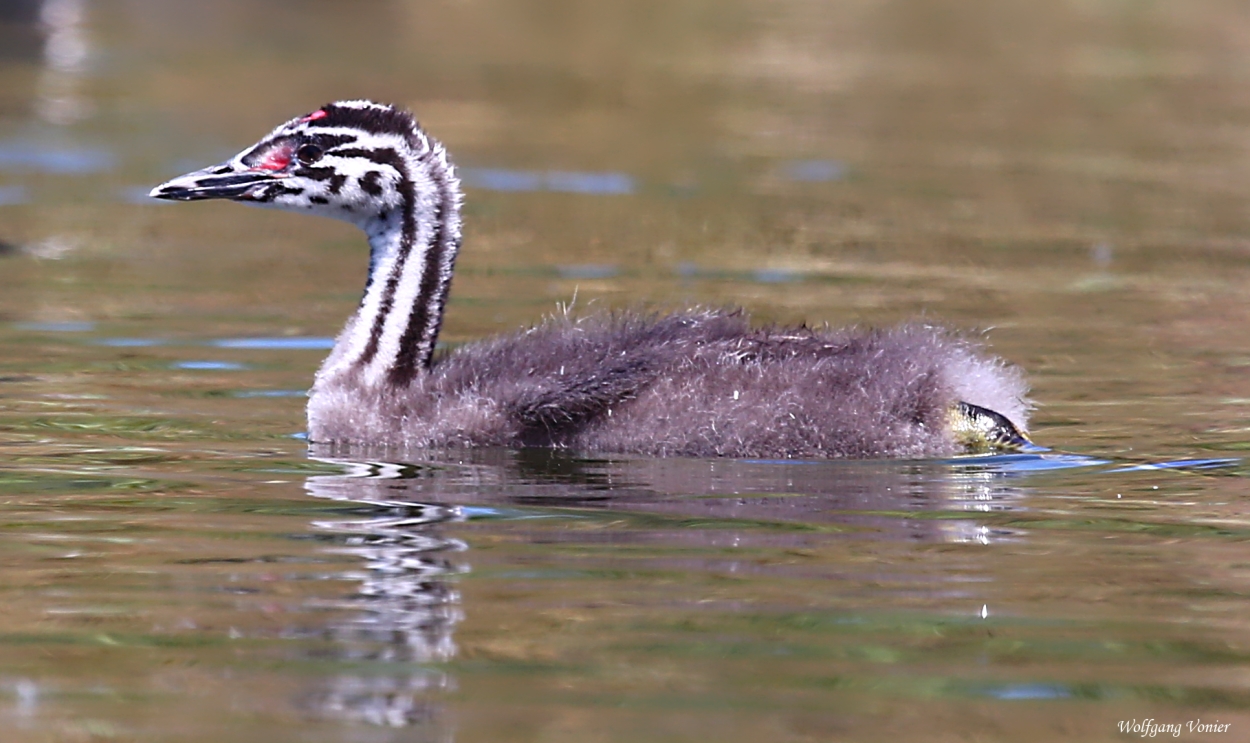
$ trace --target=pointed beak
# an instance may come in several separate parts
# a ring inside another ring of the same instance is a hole
[[[238,171],[229,161],[222,164],[191,172],[170,180],[153,188],[149,194],[151,198],[179,201],[189,201],[213,199],[246,200],[255,187],[273,183],[281,178],[278,174],[264,171]]]

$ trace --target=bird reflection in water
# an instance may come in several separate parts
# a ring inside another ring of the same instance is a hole
[[[389,499],[391,483],[412,474],[412,468],[364,463],[337,462],[348,469],[344,474],[312,476],[305,483],[308,494],[345,502],[358,517],[315,521],[312,526],[334,544],[330,551],[359,558],[361,568],[342,577],[361,581],[355,593],[324,606],[354,611],[354,616],[327,627],[326,636],[338,646],[337,659],[361,667],[360,672],[335,675],[308,704],[317,716],[394,727],[417,726],[429,733],[428,740],[452,740],[439,697],[454,688],[454,678],[437,666],[457,654],[452,632],[463,617],[454,578],[468,567],[453,557],[467,547],[462,541],[440,534],[440,525],[461,518],[457,508]]]
[[[685,550],[681,570],[724,571],[725,543],[770,549],[803,548],[817,539],[990,544],[1026,538],[1026,534],[988,519],[994,513],[1024,509],[1018,477],[1037,469],[1088,465],[1092,460],[1054,455],[1016,455],[919,462],[803,462],[672,459],[593,459],[548,449],[461,451],[443,458],[426,453],[412,464],[384,464],[367,461],[382,452],[316,451],[314,459],[344,469],[342,474],[310,476],[305,486],[310,495],[342,502],[351,518],[315,521],[313,527],[334,545],[328,549],[360,559],[360,569],[343,575],[360,583],[354,594],[327,605],[350,613],[325,631],[342,660],[362,670],[334,675],[308,703],[314,714],[341,720],[419,729],[424,740],[452,740],[445,695],[456,687],[454,678],[440,665],[457,655],[453,632],[464,617],[455,580],[469,569],[462,554],[468,545],[444,534],[447,525],[479,510],[502,519],[506,513],[577,509],[592,518],[595,511],[659,515],[663,521],[621,526],[611,535],[615,544],[656,544],[658,554],[676,542]],[[595,540],[603,537],[596,529],[561,532],[560,540]],[[785,529],[787,523],[839,525],[839,529]],[[672,528],[687,519],[723,528]],[[753,564],[742,569],[772,571],[783,567]],[[701,549],[708,550],[702,562],[688,560]]]

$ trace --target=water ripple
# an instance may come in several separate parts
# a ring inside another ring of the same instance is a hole
[[[257,337],[253,338],[229,338],[210,341],[208,345],[221,348],[242,349],[299,350],[327,350],[332,348],[334,344],[334,339],[327,337]]]
[[[615,172],[539,171],[493,168],[460,168],[460,174],[466,186],[480,189],[509,192],[546,191],[604,195],[621,195],[635,193],[636,187],[634,179],[627,174]]]
[[[0,170],[13,171],[32,171],[65,175],[83,175],[111,170],[116,166],[117,158],[114,152],[101,148],[67,145],[54,145],[35,143],[28,140],[15,139],[0,142]]]

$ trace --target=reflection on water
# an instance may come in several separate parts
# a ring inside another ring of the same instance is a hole
[[[91,44],[85,26],[86,0],[43,0],[40,10],[40,22],[45,34],[44,69],[37,86],[36,113],[45,122],[60,126],[68,125],[93,115],[94,107],[84,94],[82,77],[89,71]]]
[[[0,141],[0,170],[17,172],[30,171],[62,175],[85,175],[110,170],[117,165],[117,157],[107,150],[96,147],[89,147],[68,143],[48,143],[27,137]]]
[[[635,189],[633,179],[624,173],[599,173],[552,171],[544,172],[511,170],[496,168],[462,168],[458,171],[466,187],[498,191],[546,191],[589,194],[616,195],[631,194]]]
[[[392,727],[418,726],[427,740],[452,740],[445,695],[456,688],[455,678],[441,666],[456,656],[455,628],[474,607],[462,605],[454,580],[469,570],[466,542],[442,534],[446,524],[466,518],[508,518],[508,509],[587,508],[734,524],[840,524],[879,538],[983,544],[1022,536],[1018,533],[964,519],[936,522],[896,518],[899,511],[1012,510],[1021,495],[1011,486],[1011,475],[1025,473],[1034,457],[998,458],[990,465],[969,462],[953,467],[936,463],[901,467],[883,464],[754,464],[745,462],[590,460],[547,449],[516,452],[471,452],[402,464],[322,457],[317,461],[343,468],[343,474],[311,475],[304,485],[310,495],[343,503],[357,517],[316,521],[311,524],[329,551],[359,559],[361,569],[342,574],[360,585],[351,595],[318,605],[347,610],[350,616],[325,628],[339,663],[369,667],[370,674],[335,674],[304,703],[310,714]],[[646,543],[656,539],[702,549],[745,546],[796,547],[808,542],[803,530],[756,539],[715,529],[638,535]],[[513,510],[512,517],[534,518],[540,513]],[[703,569],[723,569],[716,558]]]
[[[349,617],[325,628],[339,662],[367,665],[371,672],[336,674],[305,704],[312,714],[388,726],[417,726],[430,741],[453,739],[448,709],[459,684],[445,665],[458,655],[454,633],[466,617],[492,609],[463,601],[457,584],[474,558],[467,541],[444,534],[449,526],[467,521],[490,524],[611,517],[640,519],[630,530],[543,530],[540,541],[562,549],[654,550],[653,564],[692,573],[728,574],[751,580],[788,582],[807,572],[801,567],[763,564],[747,557],[752,551],[802,551],[831,540],[848,544],[968,545],[1029,551],[1030,530],[1009,526],[1011,519],[1029,520],[1025,486],[1036,473],[1098,468],[1110,473],[1126,471],[1110,462],[1061,453],[960,458],[949,462],[882,463],[760,462],[619,459],[588,459],[548,449],[426,455],[400,463],[325,456],[316,461],[342,469],[342,474],[318,474],[305,480],[307,493],[349,506],[354,518],[314,521],[313,528],[333,545],[327,550],[359,559],[361,568],[342,574],[360,584],[350,596],[321,604],[350,611]],[[996,578],[989,569],[964,569],[918,581],[882,565],[872,580],[909,585],[904,595],[964,601],[966,616],[984,621],[1007,609],[991,604]],[[1008,701],[1071,698],[1085,693],[1065,683],[959,683],[960,693]],[[561,571],[594,570],[589,564],[566,563]],[[523,583],[542,573],[533,568],[516,575]],[[1206,469],[1213,461],[1168,464]]]
[[[846,176],[847,166],[843,163],[837,161],[823,160],[805,160],[788,163],[785,167],[785,171],[788,177],[796,181],[826,182],[840,180]]]
[[[455,678],[437,665],[457,655],[453,632],[467,610],[453,581],[469,570],[468,544],[442,534],[447,523],[471,518],[509,518],[509,509],[583,508],[736,524],[841,525],[870,538],[983,544],[1024,537],[1022,532],[963,519],[897,518],[900,513],[1018,510],[1021,495],[1012,482],[1048,458],[1037,456],[1001,457],[962,461],[956,465],[918,463],[904,467],[882,463],[765,463],[668,460],[589,460],[549,449],[516,452],[465,452],[401,464],[321,457],[317,461],[343,468],[344,473],[308,477],[305,487],[309,495],[341,502],[362,517],[315,521],[312,526],[334,545],[327,550],[360,559],[361,569],[344,575],[361,583],[352,595],[326,605],[354,612],[351,618],[326,628],[340,661],[369,664],[371,675],[334,675],[325,691],[310,697],[309,708],[316,714],[389,726],[417,725],[450,737],[444,711],[446,692],[455,688]],[[703,549],[745,546],[743,534],[712,529],[664,533],[662,540]],[[774,547],[804,545],[808,535],[801,529],[747,542]],[[1042,466],[1089,466],[1083,458],[1059,457]],[[511,517],[538,517],[539,511],[513,511]],[[640,533],[644,544],[660,536]],[[717,570],[719,559],[706,566]]]
[[[63,333],[86,333],[95,329],[95,323],[83,322],[64,321],[66,322],[35,322],[15,323],[14,328],[25,331]]]
[[[305,486],[309,495],[343,502],[365,517],[316,521],[312,526],[335,544],[328,550],[360,559],[361,569],[343,576],[361,582],[356,593],[328,605],[355,613],[350,619],[327,628],[327,635],[337,647],[337,661],[374,669],[369,675],[336,675],[325,683],[329,687],[309,700],[308,708],[315,714],[393,727],[415,725],[430,729],[447,727],[438,696],[455,686],[451,678],[437,665],[455,656],[454,627],[461,619],[459,594],[450,580],[468,567],[452,556],[468,548],[462,541],[439,534],[439,525],[460,517],[456,508],[405,501],[394,490],[394,478],[403,477],[403,467],[349,463],[347,474],[310,476]],[[429,740],[450,739],[450,733]]]

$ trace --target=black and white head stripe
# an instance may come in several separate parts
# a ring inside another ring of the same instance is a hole
[[[365,101],[347,101],[330,104],[285,126],[315,140],[351,136],[355,139],[326,149],[317,164],[304,167],[311,177],[328,177],[340,209],[368,233],[373,251],[370,278],[357,316],[347,331],[352,337],[336,363],[360,368],[368,379],[403,384],[429,364],[437,338],[461,237],[459,181],[443,147],[423,132],[410,112]],[[270,136],[279,138],[293,133],[282,126]]]
[[[391,134],[413,138],[413,145],[425,138],[411,113],[393,106],[374,103],[369,101],[358,100],[332,103],[326,105],[309,115],[298,120],[308,124],[310,128],[323,129],[333,129],[338,128],[378,135]]]
[[[358,100],[331,103],[277,127],[269,135],[223,164],[182,175],[153,189],[152,197],[176,200],[228,199],[273,208],[319,214],[353,222],[367,233],[371,245],[370,277],[358,310],[322,370],[322,375],[356,371],[366,383],[404,384],[431,362],[461,237],[459,181],[442,145],[424,133],[411,113],[397,107]]]

